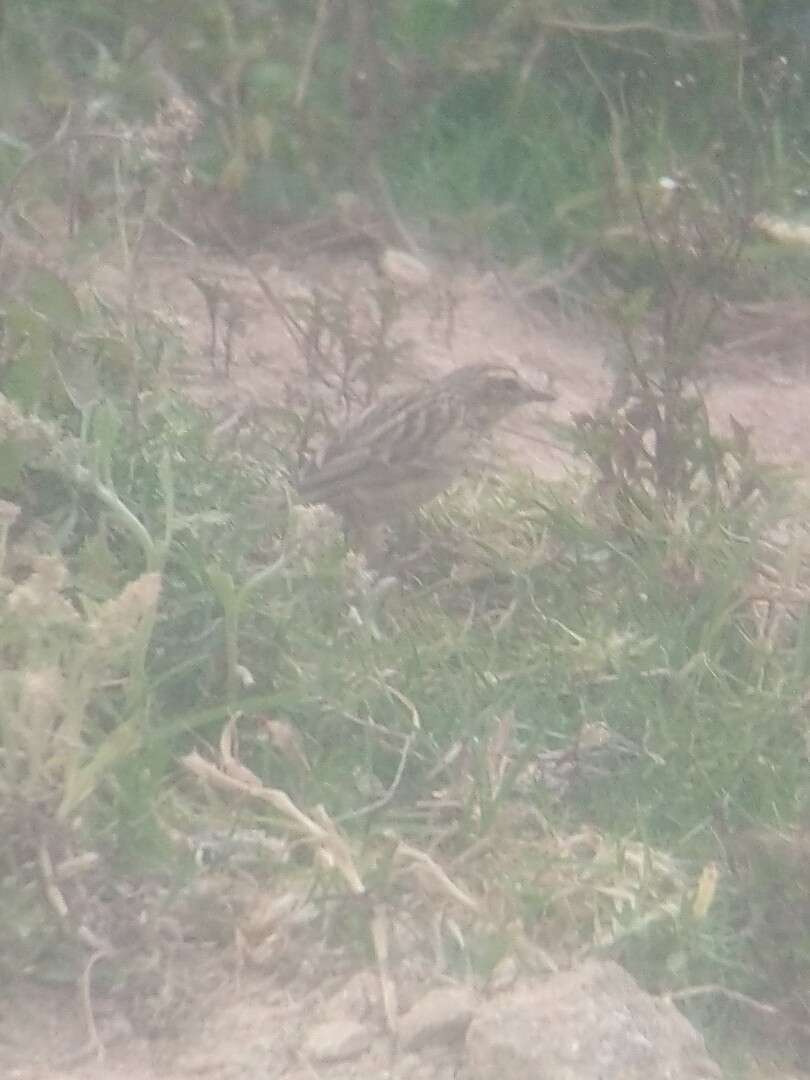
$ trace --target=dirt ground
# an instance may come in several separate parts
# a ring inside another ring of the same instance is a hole
[[[575,305],[533,304],[520,300],[502,277],[463,268],[440,271],[422,290],[398,289],[401,307],[393,336],[408,347],[408,377],[429,378],[463,364],[505,359],[536,381],[551,378],[559,399],[553,404],[523,409],[499,430],[498,442],[512,457],[550,479],[567,475],[575,464],[552,428],[604,401],[610,389],[609,352],[615,348],[609,331]],[[186,390],[193,399],[225,417],[247,405],[278,402],[280,385],[301,370],[301,356],[282,322],[247,271],[222,258],[190,259],[169,255],[150,264],[146,292],[141,294],[141,305],[160,312],[180,329],[197,357],[182,373]],[[754,306],[721,315],[722,342],[714,346],[708,360],[713,377],[706,399],[717,430],[728,431],[730,416],[752,430],[758,453],[766,460],[804,468],[810,460],[810,306],[794,303]],[[283,268],[269,255],[252,263],[281,299],[307,295],[312,281],[337,289],[351,288],[351,302],[362,308],[364,291],[374,282],[367,265],[359,259],[314,260],[293,269]],[[235,340],[234,361],[226,379],[221,352],[212,360],[208,351],[208,315],[201,291],[188,279],[189,270],[204,279],[222,285],[242,306],[241,331]]]
[[[550,478],[562,478],[575,466],[548,421],[563,422],[605,399],[611,382],[605,364],[609,335],[584,316],[563,315],[557,306],[530,308],[514,299],[496,276],[459,268],[405,299],[396,334],[410,345],[415,371],[427,376],[467,363],[506,358],[534,379],[550,376],[560,397],[553,405],[528,408],[508,424],[498,440],[512,457]],[[267,1015],[256,1004],[274,992],[272,982],[247,984],[227,978],[218,999],[201,1002],[199,1015],[183,1040],[158,1044],[139,1037],[115,1011],[105,1018],[104,1000],[94,999],[95,1022],[106,1053],[87,1052],[87,1001],[76,987],[53,990],[22,983],[13,996],[0,1001],[0,1073],[9,1080],[175,1080],[191,1077],[233,1080],[264,1076],[322,1075],[275,1070],[267,1046]],[[181,372],[185,392],[224,420],[250,405],[278,402],[282,384],[300,370],[301,359],[287,331],[250,274],[225,258],[170,254],[152,259],[137,300],[142,307],[160,315],[184,335],[192,357]],[[794,309],[792,318],[780,319],[777,311],[754,313],[728,335],[734,347],[717,349],[712,361],[717,375],[707,400],[716,425],[725,429],[730,414],[751,429],[762,457],[804,468],[810,460],[810,318]],[[269,255],[254,262],[278,296],[306,296],[310,281],[356,284],[360,293],[370,279],[367,267],[351,258],[282,268]],[[230,376],[224,376],[222,355],[208,356],[208,318],[202,294],[188,277],[189,271],[223,285],[243,308]],[[124,282],[110,266],[98,265],[92,285],[114,300],[123,294]],[[389,1075],[379,1064],[375,1069],[341,1074],[370,1078]],[[436,303],[446,286],[453,298],[451,321],[447,304]],[[276,1037],[284,1036],[284,1010],[278,1007]],[[289,1016],[296,1012],[296,1002],[287,1002]]]

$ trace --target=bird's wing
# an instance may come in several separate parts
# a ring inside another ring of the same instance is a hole
[[[433,466],[434,452],[449,428],[462,420],[461,409],[457,399],[449,395],[404,393],[387,399],[364,413],[326,448],[319,464],[305,473],[299,484],[299,492],[306,497],[315,498],[331,489],[349,485],[356,480],[370,486],[394,483],[400,478],[406,478],[416,471],[429,471]]]

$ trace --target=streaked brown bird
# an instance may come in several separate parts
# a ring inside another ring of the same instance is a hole
[[[508,365],[467,365],[420,389],[388,396],[364,412],[325,447],[317,463],[307,469],[299,480],[298,491],[304,503],[326,503],[343,517],[350,545],[366,553],[369,558],[378,554],[380,528],[417,509],[445,490],[470,463],[474,452],[493,427],[514,409],[527,403],[553,401],[556,395],[533,387]]]

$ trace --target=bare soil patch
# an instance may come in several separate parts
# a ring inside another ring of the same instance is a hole
[[[559,397],[555,404],[522,410],[500,431],[498,442],[514,459],[550,479],[562,478],[575,466],[571,456],[549,428],[605,401],[611,383],[605,357],[613,346],[609,329],[583,314],[563,315],[558,307],[518,302],[495,274],[457,267],[436,274],[428,287],[400,294],[401,309],[395,332],[410,356],[401,378],[415,380],[433,377],[463,364],[503,359],[518,366],[528,377],[551,377]],[[302,377],[302,359],[294,341],[248,271],[227,257],[176,252],[150,258],[138,304],[179,328],[189,347],[190,361],[179,374],[185,391],[193,400],[222,418],[279,403],[283,383]],[[721,329],[727,344],[716,346],[709,360],[714,379],[706,396],[711,416],[719,431],[729,430],[729,415],[752,430],[757,449],[764,459],[804,468],[810,460],[810,307],[795,302],[744,308],[727,314]],[[361,258],[310,259],[295,267],[283,266],[270,254],[253,258],[252,264],[282,300],[308,295],[313,285],[348,293],[359,308],[375,277],[367,263]],[[213,358],[209,351],[209,321],[205,301],[189,273],[214,283],[239,302],[240,316],[230,370],[226,377],[221,347]],[[109,265],[98,268],[94,283],[101,291],[120,296],[124,284]]]

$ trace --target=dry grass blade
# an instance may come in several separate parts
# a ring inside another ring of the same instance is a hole
[[[69,914],[69,909],[63,894],[56,883],[51,857],[44,842],[39,845],[38,862],[43,884],[43,889],[47,900],[51,907],[56,913],[61,922],[65,922]]]
[[[767,1015],[778,1015],[780,1011],[774,1006],[757,1000],[743,993],[731,990],[718,984],[708,984],[699,986],[690,987],[664,995],[662,1000],[669,1001],[683,1001],[694,997],[714,994],[745,1005],[750,1008]]]
[[[399,865],[401,873],[410,872],[422,888],[425,893],[459,905],[471,912],[478,914],[481,910],[479,902],[454,883],[438,863],[425,852],[402,841],[398,841],[394,853],[394,860]]]
[[[317,807],[311,817],[302,812],[283,791],[265,787],[257,777],[239,761],[234,752],[237,718],[233,717],[223,730],[220,742],[222,766],[218,767],[206,761],[195,751],[182,759],[182,764],[202,781],[224,790],[248,795],[271,805],[293,824],[296,829],[317,844],[316,860],[329,869],[338,869],[354,895],[365,895],[365,888],[356,867],[347,842],[339,832],[335,822],[322,806]],[[398,1012],[396,988],[389,970],[389,931],[387,913],[382,905],[376,904],[370,926],[371,937],[375,953],[387,1026],[394,1034]],[[414,849],[407,848],[408,853],[413,861],[421,860],[432,869],[432,877],[449,897],[475,910],[474,902],[455,886],[431,860]]]
[[[396,986],[390,974],[389,957],[389,922],[386,908],[378,903],[374,908],[371,924],[371,932],[377,963],[383,1004],[388,1030],[394,1035],[397,1030],[398,1004]]]
[[[324,823],[320,824],[297,807],[284,791],[265,787],[258,778],[231,754],[229,729],[235,722],[231,721],[223,734],[224,760],[220,767],[204,760],[196,750],[181,759],[183,766],[201,780],[219,789],[249,796],[270,805],[300,832],[315,844],[328,864],[339,871],[354,895],[364,895],[366,890],[356,867],[346,840],[340,835],[335,824],[322,812],[321,816]]]

